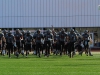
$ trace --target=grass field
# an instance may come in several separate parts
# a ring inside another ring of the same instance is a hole
[[[27,57],[29,58],[26,58],[21,55],[19,56],[21,57],[17,58],[13,55],[10,55],[13,57],[9,58],[8,58],[7,54],[6,56],[1,56],[0,54],[0,75],[100,75],[100,55],[99,51],[97,54],[97,52],[93,52],[93,56],[86,56],[84,53],[83,56],[77,55],[74,56],[74,58],[69,58],[68,56],[64,55],[62,57],[60,56],[52,55],[49,57],[45,57],[43,56],[40,58],[34,55],[31,55],[31,54]]]

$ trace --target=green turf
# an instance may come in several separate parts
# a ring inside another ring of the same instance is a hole
[[[40,58],[36,57],[38,56],[32,55],[31,54],[27,57],[29,58],[26,58],[21,55],[19,56],[21,57],[17,58],[13,55],[10,55],[13,57],[9,58],[8,58],[7,54],[6,56],[1,56],[0,54],[0,75],[100,75],[100,54],[96,53],[94,53],[94,56],[86,56],[84,53],[83,56],[75,55],[74,58],[69,58],[68,56],[64,55],[62,57],[60,56],[53,55],[48,58],[43,56]]]

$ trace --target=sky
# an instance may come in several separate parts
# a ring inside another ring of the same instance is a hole
[[[30,28],[47,27],[51,27],[53,25],[55,27],[100,27],[100,10],[98,9],[98,5],[100,5],[100,0],[0,0],[0,28]]]

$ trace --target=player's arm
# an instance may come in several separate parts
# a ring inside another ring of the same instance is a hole
[[[2,40],[4,44],[5,47],[6,45],[6,39],[3,35]]]

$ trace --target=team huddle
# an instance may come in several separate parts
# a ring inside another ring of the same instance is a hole
[[[89,48],[89,42],[91,41],[91,37],[90,37],[88,29],[87,31],[86,29],[82,35],[77,32],[76,30],[72,29],[71,28],[70,32],[64,31],[66,30],[62,28],[59,32],[55,32],[54,30],[49,30],[51,29],[46,30],[43,32],[42,33],[40,29],[39,29],[34,32],[34,34],[30,34],[32,33],[29,31],[27,31],[16,29],[13,35],[11,31],[3,30],[4,31],[0,31],[0,45],[1,55],[5,55],[6,53],[10,58],[12,53],[13,54],[18,58],[21,53],[22,55],[27,57],[30,53],[31,51],[34,55],[38,55],[36,56],[41,57],[41,55],[43,55],[49,57],[52,52],[54,56],[55,55],[59,55],[62,56],[64,53],[64,55],[68,55],[71,59],[76,53],[76,50],[82,57],[82,54],[85,50],[85,53],[88,57],[88,55],[92,56],[92,55]]]

